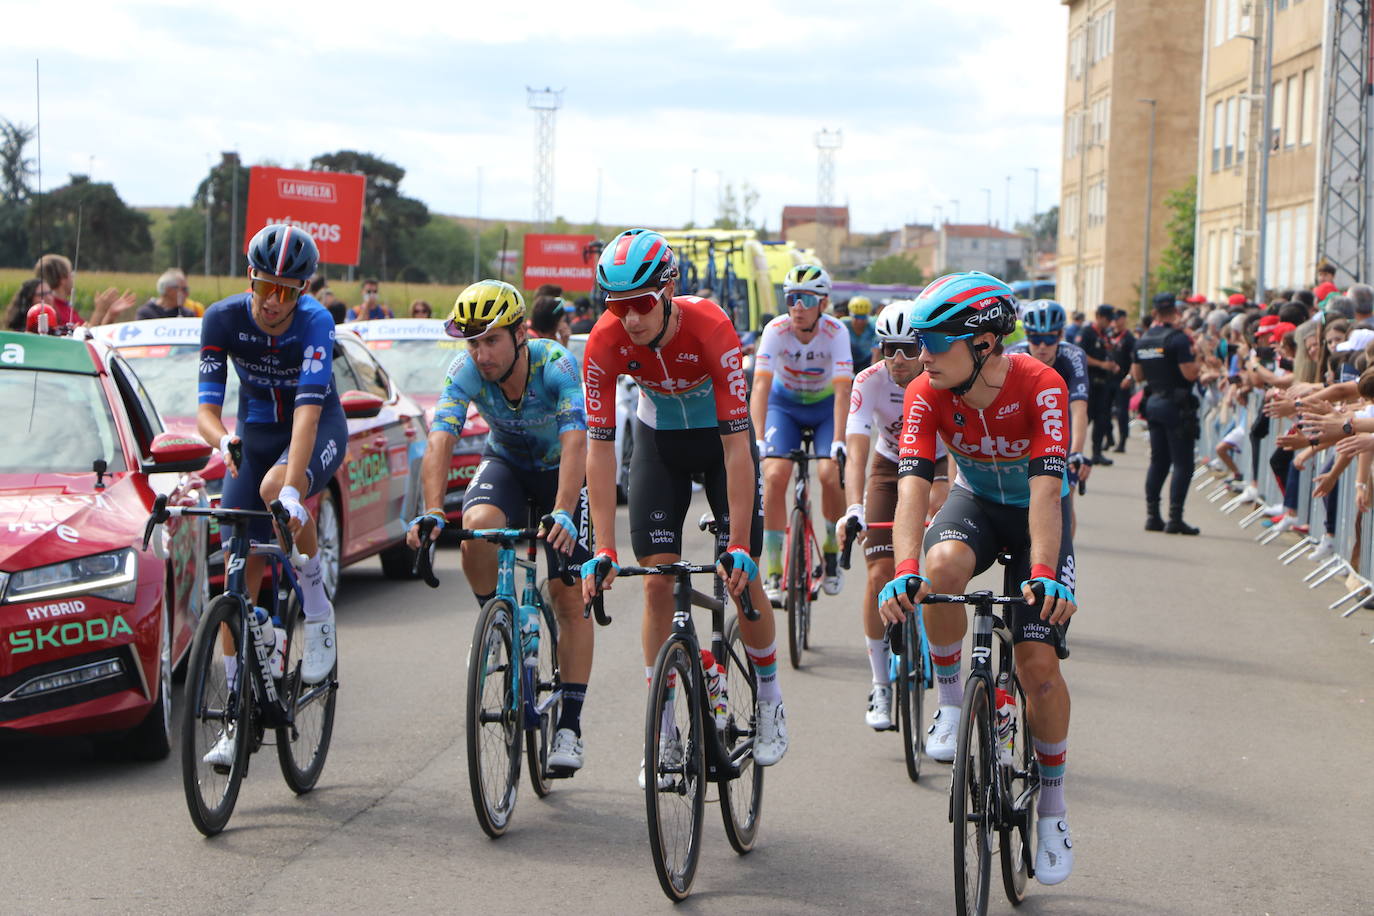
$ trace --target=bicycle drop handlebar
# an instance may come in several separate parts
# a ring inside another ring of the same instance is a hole
[[[964,594],[927,594],[921,601],[921,605],[940,604],[955,604],[993,606],[1032,605],[1022,596],[999,596],[985,590]],[[1062,660],[1069,657],[1070,652],[1063,624],[1050,624],[1050,629],[1053,637],[1052,644],[1058,657]],[[886,637],[890,646],[900,645],[900,624],[887,624]],[[1042,604],[1044,599],[1044,587],[1037,582],[1030,586],[1036,597],[1036,605]],[[914,600],[920,585],[913,579],[907,581],[907,596]]]
[[[432,538],[432,532],[438,524],[438,518],[428,514],[417,523],[421,544],[412,567],[412,573],[421,578],[430,588],[438,588],[440,583],[434,571],[433,563],[437,540]],[[550,514],[546,514],[540,520],[540,528],[510,529],[461,529],[457,531],[457,540],[482,540],[500,542],[537,539],[540,534],[551,530],[556,523]],[[573,585],[574,578],[566,563],[566,555],[559,551],[555,551],[558,558],[557,568],[550,572],[567,585]]]
[[[689,577],[693,575],[717,573],[716,566],[693,564],[680,561],[673,563],[660,564],[652,567],[622,566],[616,577],[662,575],[678,577]],[[596,560],[594,582],[597,594],[584,610],[584,616],[596,610],[598,623],[605,625],[612,619],[605,615],[602,588],[602,584],[610,568],[610,558],[602,557]],[[745,617],[750,620],[759,620],[760,614],[753,606],[747,587],[738,595]],[[729,576],[734,568],[734,558],[727,553],[722,553],[717,559],[717,565]]]
[[[290,516],[279,500],[273,500],[269,507],[269,511],[238,509],[219,507],[214,508],[194,506],[167,506],[167,495],[158,495],[145,527],[142,542],[143,549],[147,550],[155,527],[177,517],[205,517],[232,524],[240,524],[263,518],[272,520],[283,551],[294,562],[302,562],[307,558],[296,551],[293,538],[289,528]]]

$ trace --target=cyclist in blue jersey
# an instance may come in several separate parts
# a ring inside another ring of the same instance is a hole
[[[280,224],[263,227],[251,240],[248,251],[250,290],[216,302],[206,311],[201,330],[198,430],[207,441],[218,446],[228,471],[222,494],[223,507],[260,510],[278,498],[291,516],[290,528],[296,544],[306,558],[301,568],[305,638],[302,678],[308,683],[320,683],[334,669],[336,657],[334,611],[323,582],[315,523],[301,501],[323,490],[342,463],[348,440],[346,420],[331,378],[335,323],[327,310],[303,291],[318,262],[318,251],[308,232]],[[236,434],[229,433],[222,420],[228,364],[232,360],[240,382]],[[236,736],[226,732],[206,757],[207,762],[227,764],[232,758]],[[250,588],[261,582],[265,559],[250,558],[246,570]],[[250,537],[265,541],[272,536],[271,524],[264,521],[251,526]],[[237,660],[225,638],[226,676],[232,684]],[[242,464],[236,464],[230,447],[241,442]]]
[[[452,454],[465,423],[469,404],[473,404],[491,429],[483,458],[464,493],[462,525],[467,529],[525,527],[531,503],[537,516],[551,514],[556,524],[545,536],[550,567],[556,564],[555,549],[581,563],[589,558],[584,482],[587,447],[583,391],[574,358],[555,340],[526,337],[524,298],[510,283],[486,279],[468,287],[458,296],[445,329],[449,335],[467,341],[467,351],[457,355],[449,366],[420,472],[427,513],[439,521],[431,536],[436,539],[446,520],[443,504]],[[585,759],[580,720],[592,663],[594,626],[584,615],[578,588],[567,587],[551,574],[547,583],[559,626],[558,658],[562,684],[562,706],[548,760],[550,767],[579,770]],[[480,606],[497,593],[497,544],[474,540],[462,544],[462,568]],[[420,547],[418,525],[423,515],[412,521],[407,543]]]

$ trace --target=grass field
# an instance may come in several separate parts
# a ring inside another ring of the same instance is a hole
[[[140,304],[156,296],[157,273],[122,273],[77,271],[75,304],[82,315],[88,317],[92,310],[94,293],[113,286],[120,290],[130,290],[137,296]],[[446,315],[461,289],[461,285],[397,283],[382,283],[380,291],[382,301],[389,305],[398,317],[408,316],[410,305],[415,299],[422,299],[430,303],[436,316]],[[219,299],[247,289],[246,277],[207,276],[192,273],[188,278],[190,298],[208,306]],[[19,268],[0,268],[0,305],[6,309],[21,284],[33,275],[30,271]],[[335,295],[352,307],[361,301],[359,282],[331,281],[330,286]],[[126,317],[134,317],[132,309]]]

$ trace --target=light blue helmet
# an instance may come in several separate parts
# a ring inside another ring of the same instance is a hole
[[[676,276],[675,257],[665,238],[659,233],[643,228],[625,230],[602,250],[596,269],[597,281],[604,290],[620,292],[651,286],[660,286]]]
[[[1025,332],[1035,334],[1052,334],[1060,332],[1065,326],[1067,316],[1064,307],[1054,300],[1041,299],[1028,303],[1023,310],[1021,319]]]
[[[911,307],[909,324],[916,329],[934,331],[954,335],[990,332],[1003,337],[1014,330],[1016,322],[1015,296],[1003,281],[980,271],[969,271],[942,276],[924,288]]]

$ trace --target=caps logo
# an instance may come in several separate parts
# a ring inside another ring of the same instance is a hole
[[[332,183],[319,181],[308,181],[291,178],[278,178],[278,196],[284,199],[291,199],[314,202],[333,203],[337,200],[336,190]]]

